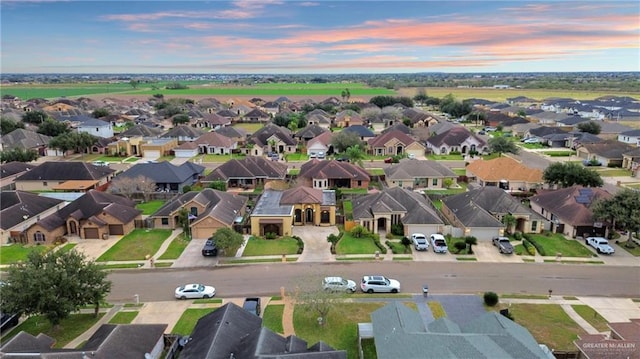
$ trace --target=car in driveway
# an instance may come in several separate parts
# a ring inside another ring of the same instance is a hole
[[[354,281],[350,280],[337,276],[330,277],[325,277],[322,281],[322,286],[324,290],[336,292],[345,292],[354,293],[358,287]]]
[[[540,140],[538,138],[534,137],[529,137],[531,138],[526,138],[522,140],[523,143],[528,144],[535,144],[540,143]]]
[[[205,256],[217,256],[218,252],[218,250],[215,241],[211,238],[209,238],[205,243],[202,250],[202,255]]]
[[[584,240],[586,244],[592,247],[596,250],[598,254],[611,254],[615,253],[614,248],[609,244],[608,240],[603,237],[588,237]]]
[[[191,299],[210,298],[216,295],[216,289],[212,286],[208,286],[201,284],[187,284],[176,288],[174,294],[177,299]]]
[[[261,316],[261,299],[258,297],[248,297],[250,298],[245,298],[243,305],[243,309],[250,313],[251,313],[259,317]]]
[[[386,293],[396,293],[400,292],[400,282],[394,279],[391,279],[384,276],[378,275],[374,275],[370,276],[363,276],[360,284],[362,292],[369,293],[383,292]]]
[[[433,249],[435,253],[447,253],[448,249],[445,238],[443,235],[439,234],[432,234],[430,237],[431,242]]]
[[[425,235],[421,233],[414,233],[411,235],[411,239],[415,249],[418,251],[427,251],[429,247],[429,244],[427,240]]]
[[[509,238],[505,237],[494,237],[492,240],[493,245],[497,247],[500,253],[507,254],[512,254],[514,250],[514,248],[509,240]]]

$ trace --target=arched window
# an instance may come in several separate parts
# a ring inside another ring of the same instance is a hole
[[[46,240],[45,234],[39,231],[38,231],[34,233],[34,242],[39,243],[44,243]]]

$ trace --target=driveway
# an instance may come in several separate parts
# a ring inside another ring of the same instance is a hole
[[[456,262],[456,256],[449,253],[435,253],[431,245],[427,251],[418,251],[412,246],[412,255],[414,261],[420,261],[441,262]]]
[[[451,320],[457,324],[462,326],[471,321],[486,313],[486,310],[483,305],[483,300],[480,296],[474,295],[433,295],[429,294],[428,301],[437,301],[441,304],[447,315],[447,318]]]
[[[330,249],[331,245],[327,240],[327,237],[331,234],[338,235],[339,231],[335,226],[324,227],[307,225],[308,226],[293,226],[293,235],[300,237],[304,243],[304,248],[303,252],[298,258],[297,262],[322,262],[335,261],[335,257],[331,253]]]
[[[206,257],[201,254],[202,249],[207,239],[192,239],[178,259],[174,261],[171,267],[173,268],[196,267],[215,267],[218,263],[218,257]]]
[[[497,247],[493,246],[492,241],[478,241],[477,245],[473,246],[473,250],[476,257],[479,262],[514,263],[522,263],[522,257],[514,254],[504,254],[500,253]]]

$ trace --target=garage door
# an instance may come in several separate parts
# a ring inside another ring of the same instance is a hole
[[[160,151],[154,150],[156,151],[150,150],[146,150],[148,151],[144,151],[144,158],[147,159],[156,159],[160,157]]]
[[[192,237],[197,239],[201,239],[211,237],[213,234],[219,228],[217,227],[202,227],[198,226],[197,228],[192,228]]]
[[[469,235],[476,237],[479,240],[490,240],[494,237],[498,236],[499,234],[499,229],[497,228],[471,228],[471,231]]]
[[[124,235],[124,231],[122,223],[118,225],[109,225],[109,234],[112,235]]]
[[[99,233],[98,228],[85,228],[84,231],[85,239],[98,239],[99,237]]]
[[[434,224],[410,224],[406,226],[408,231],[407,236],[409,236],[413,233],[422,233],[429,237],[430,234],[437,233],[440,229],[440,225]]]

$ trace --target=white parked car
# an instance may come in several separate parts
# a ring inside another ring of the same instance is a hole
[[[531,138],[525,138],[525,139],[521,141],[526,144],[533,144],[540,143],[540,140],[538,138],[534,137],[529,137]]]
[[[325,277],[322,282],[323,289],[330,291],[334,291],[338,292],[338,291],[354,293],[356,291],[357,287],[355,282],[351,280],[345,279],[341,277]]]
[[[616,253],[614,249],[605,238],[601,237],[587,237],[585,240],[586,244],[587,244],[591,246],[600,254],[611,254]]]
[[[212,286],[206,286],[202,284],[188,284],[176,288],[175,293],[175,297],[178,299],[189,299],[210,298],[216,295],[216,289]]]
[[[361,290],[366,293],[383,292],[397,293],[400,292],[400,282],[394,279],[390,279],[383,276],[363,276],[361,283]]]
[[[413,233],[411,237],[414,246],[417,251],[427,251],[429,246],[429,244],[427,240],[425,235],[421,233]]]
[[[439,234],[432,234],[430,237],[431,243],[433,247],[435,253],[447,253],[448,249],[445,238],[443,235]]]

